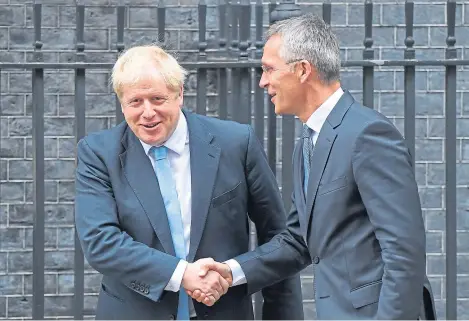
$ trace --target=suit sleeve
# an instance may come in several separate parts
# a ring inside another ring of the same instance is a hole
[[[278,188],[277,181],[269,166],[265,153],[257,137],[253,131],[251,126],[248,126],[249,130],[249,138],[246,159],[246,164],[247,182],[249,190],[248,212],[252,221],[256,224],[257,240],[259,245],[265,244],[278,234],[285,230],[286,226],[286,215],[284,205]],[[304,319],[301,284],[300,275],[297,273],[277,283],[262,289],[262,293],[264,301],[262,318],[265,320],[300,320]]]
[[[285,210],[276,179],[271,170],[261,145],[249,125],[249,139],[246,157],[246,175],[249,192],[248,212],[251,219],[255,223],[259,246],[254,250],[234,258],[240,265],[246,278],[249,295],[262,290],[264,298],[263,319],[303,319],[303,310],[300,279],[298,273],[310,263],[308,251],[300,233],[299,224],[297,213],[290,213],[288,220],[286,220]]]
[[[368,124],[358,137],[354,148],[353,161],[353,171],[360,195],[365,206],[371,223],[374,227],[376,236],[382,250],[382,258],[384,262],[384,272],[377,315],[377,319],[418,319],[425,275],[425,232],[417,185],[413,173],[410,155],[403,138],[393,125],[385,121],[376,121]]]
[[[76,187],[75,212],[75,222],[77,231],[85,257],[91,266],[99,272],[116,279],[138,293],[145,296],[154,301],[159,301],[180,260],[175,257],[154,249],[136,241],[122,229],[119,223],[117,208],[113,193],[112,186],[106,166],[102,160],[91,148],[84,139],[78,143],[77,152]]]

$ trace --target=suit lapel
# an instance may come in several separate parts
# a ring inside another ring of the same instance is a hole
[[[138,139],[128,127],[122,140],[125,150],[120,156],[121,165],[128,182],[132,188],[134,192],[145,212],[155,232],[167,254],[176,255],[173,244],[166,211],[156,175],[150,161],[144,151],[143,147]]]
[[[322,127],[315,145],[313,153],[311,168],[308,184],[308,190],[306,200],[306,221],[309,225],[311,218],[312,212],[316,197],[320,181],[329,158],[330,153],[337,135],[336,129],[341,123],[351,105],[354,103],[354,99],[348,91],[344,91],[344,93],[335,106],[327,118]]]
[[[326,121],[321,129],[321,131],[316,143],[313,153],[311,169],[308,184],[308,190],[306,200],[306,222],[309,223],[319,184],[321,178],[328,160],[330,152],[337,135],[334,129],[330,125],[327,121]]]
[[[212,143],[213,137],[194,114],[185,111],[186,118],[188,123],[189,133],[190,160],[191,172],[191,195],[192,193],[190,247],[187,259],[190,263],[194,260],[205,226],[217,173],[220,155],[220,148]]]

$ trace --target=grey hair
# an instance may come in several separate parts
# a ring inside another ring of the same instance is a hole
[[[279,21],[271,25],[266,33],[266,40],[277,34],[281,36],[283,42],[279,54],[287,63],[304,59],[311,63],[317,70],[320,80],[324,83],[329,84],[340,79],[340,51],[338,41],[330,26],[324,22],[324,20],[313,14],[306,14],[299,16]]]

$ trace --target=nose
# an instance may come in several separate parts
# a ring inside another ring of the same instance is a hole
[[[268,80],[267,77],[264,72],[263,72],[261,76],[261,78],[259,82],[259,86],[262,88],[266,88],[268,84]]]
[[[142,116],[145,118],[149,119],[153,118],[156,113],[154,109],[152,104],[147,100],[145,100],[144,103],[144,110]]]

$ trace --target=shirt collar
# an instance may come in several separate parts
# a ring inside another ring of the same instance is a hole
[[[320,105],[318,109],[314,111],[307,121],[306,125],[317,133],[319,133],[323,125],[330,113],[341,97],[344,92],[340,86],[324,103]]]
[[[180,155],[183,151],[186,144],[188,143],[189,139],[187,121],[182,111],[180,111],[180,116],[176,128],[172,134],[163,145],[167,147],[170,150]],[[149,150],[153,145],[150,145],[140,140],[146,154],[148,155]],[[156,146],[162,146],[160,145],[154,145]]]

